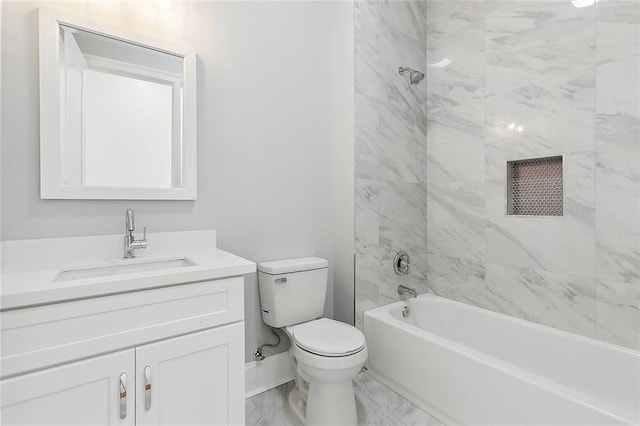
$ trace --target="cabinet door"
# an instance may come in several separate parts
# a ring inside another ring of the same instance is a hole
[[[137,400],[136,425],[244,425],[244,323],[229,325],[170,339],[136,348]]]
[[[131,349],[111,354],[92,358],[6,379],[0,382],[1,413],[2,425],[135,425],[135,351]],[[122,373],[126,374],[126,395],[124,399],[125,418],[121,419],[121,406],[120,377]]]

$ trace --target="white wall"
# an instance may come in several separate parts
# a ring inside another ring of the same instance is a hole
[[[12,107],[3,109],[2,148],[2,238],[13,239],[121,233],[125,207],[135,208],[139,227],[146,226],[152,231],[217,228],[220,247],[255,261],[316,254],[340,265],[340,296],[352,293],[353,283],[349,278],[346,247],[353,244],[353,209],[347,209],[354,184],[347,169],[352,162],[353,56],[352,30],[353,12],[350,2],[200,2],[177,2],[164,9],[161,2],[84,2],[52,4],[138,31],[193,46],[198,54],[198,201],[88,201],[40,200],[39,195],[37,28],[36,3],[3,3],[2,42],[2,102]],[[269,335],[259,316],[256,276],[249,276],[245,286],[247,356]],[[333,309],[333,285],[331,281],[325,311],[331,316]],[[348,302],[341,301],[341,316],[348,316]],[[341,259],[335,258],[338,247]]]
[[[2,119],[3,103],[2,96],[0,96],[0,240],[4,239],[3,238],[3,233],[1,224],[2,220],[3,211],[2,207],[3,203],[3,199],[2,195],[3,191],[2,178],[2,163],[2,148],[1,144],[2,138]],[[0,1],[0,48],[2,45],[2,23],[3,9],[2,4]],[[0,93],[2,93],[2,56],[0,53]],[[2,252],[0,247],[0,259],[2,256]]]

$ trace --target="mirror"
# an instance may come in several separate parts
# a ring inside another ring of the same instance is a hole
[[[41,170],[41,198],[92,199],[196,199],[195,54],[192,50],[64,12],[43,8],[39,10],[40,48]]]

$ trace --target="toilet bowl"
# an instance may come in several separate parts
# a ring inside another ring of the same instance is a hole
[[[355,399],[352,380],[361,369],[368,357],[367,347],[363,333],[349,324],[321,317],[324,305],[326,291],[328,263],[325,259],[313,257],[258,263],[258,272],[261,306],[263,321],[270,326],[283,329],[291,340],[290,359],[296,375],[296,385],[288,397],[290,408],[305,425],[357,425],[357,417]]]
[[[364,335],[356,328],[344,323],[324,318],[297,325],[288,327],[285,330],[292,342],[292,356],[296,372],[296,387],[290,392],[289,403],[293,411],[305,425],[357,425],[356,407],[352,381],[355,376],[362,368],[368,356]]]

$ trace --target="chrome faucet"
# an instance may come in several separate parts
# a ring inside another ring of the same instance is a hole
[[[125,227],[124,246],[124,258],[135,258],[135,249],[147,249],[146,227],[144,227],[142,240],[136,240],[134,234],[135,229],[134,214],[133,210],[129,208],[126,211],[125,219],[126,223]]]
[[[403,295],[409,295],[414,298],[418,297],[417,296],[417,292],[416,289],[408,287],[403,285],[399,285],[398,288],[398,294]]]

